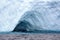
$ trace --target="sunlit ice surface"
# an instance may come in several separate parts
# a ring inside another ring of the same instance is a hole
[[[60,31],[60,2],[58,1],[44,0],[40,1],[40,0],[35,1],[37,0],[33,1],[35,0],[28,0],[30,1],[26,0],[3,0],[5,1],[0,0],[0,32],[12,32],[10,31],[17,32],[26,32],[24,31],[29,32],[35,32],[36,31],[41,32],[42,30],[44,33],[45,30],[48,31]],[[43,30],[44,30],[44,31],[43,31]]]

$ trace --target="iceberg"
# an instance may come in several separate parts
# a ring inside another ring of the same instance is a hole
[[[49,31],[49,30],[52,31],[60,31],[60,2],[58,1],[46,1],[48,2],[44,1],[36,1],[38,2],[30,0],[29,1],[25,0],[24,1],[12,0],[6,0],[3,2],[2,0],[0,4],[1,5],[0,8],[0,32],[33,32],[37,31],[35,32],[39,31],[37,32],[46,31],[44,30]]]
[[[25,12],[24,15],[21,18],[19,22],[17,25],[20,25],[20,26],[16,26],[16,28],[13,31],[16,31],[17,32],[19,30],[23,32],[23,31],[21,30],[22,28],[21,27],[23,27],[23,30],[26,30],[24,32],[33,31],[33,32],[37,30],[38,32],[39,30],[41,31],[44,30],[45,31],[46,30],[46,31],[60,31],[60,17],[59,16],[60,16],[60,13],[59,13],[59,6],[60,6],[60,3],[59,2],[47,2],[46,4],[43,5],[44,4],[40,5],[40,3],[38,3],[37,4],[33,6],[32,9]],[[23,26],[21,22],[23,22]],[[27,29],[29,29],[27,30]],[[24,24],[25,23],[25,24]],[[20,27],[20,28],[19,27]]]

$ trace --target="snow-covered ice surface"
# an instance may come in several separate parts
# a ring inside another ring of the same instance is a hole
[[[29,6],[29,2],[27,1],[28,2],[17,0],[3,0],[5,1],[1,0],[0,1],[0,32],[4,32],[8,31],[6,32],[12,31],[15,27],[16,23],[17,24],[21,17],[24,13],[24,12],[30,9],[31,7]],[[29,9],[28,9],[28,8],[29,8]]]
[[[30,27],[28,25],[29,29],[27,30],[35,30],[33,29],[40,30],[49,30],[56,31],[60,31],[60,2],[59,1],[55,1],[47,0],[49,1],[45,0],[41,1],[37,0],[38,1],[34,0],[3,0],[5,1],[1,0],[0,1],[0,32],[8,32],[13,31],[16,26],[19,22],[24,21],[24,20],[30,23],[31,24],[33,25]]]

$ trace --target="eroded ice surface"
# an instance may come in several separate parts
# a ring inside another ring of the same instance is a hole
[[[13,31],[14,30],[14,28],[17,28],[18,29],[18,28],[21,28],[19,30],[22,28],[22,29],[27,28],[27,30],[29,31],[29,30],[35,30],[36,29],[36,30],[53,30],[53,31],[60,31],[60,2],[59,1],[48,1],[47,3],[46,1],[39,1],[39,0],[37,2],[36,1],[29,0],[29,1],[25,0],[24,1],[23,0],[5,0],[5,1],[0,0],[0,32],[9,32],[9,31]],[[21,23],[20,22],[25,22],[25,24],[24,25],[21,25]],[[17,26],[18,24],[20,25],[19,27],[17,28]],[[19,24],[20,23],[20,24]],[[26,23],[27,23],[27,24]],[[26,25],[25,25],[26,24]]]
[[[60,3],[59,2],[47,2],[47,3],[44,3],[44,2],[38,2],[32,6],[33,6],[32,9],[25,12],[25,14],[23,15],[23,17],[21,18],[20,22],[17,25],[19,25],[19,26],[16,26],[16,28],[14,29],[14,31],[21,31],[21,29],[19,29],[23,27],[23,30],[25,30],[25,31],[33,31],[34,30],[35,31],[35,30],[52,30],[52,31],[60,31],[60,17],[59,17],[60,16],[60,12],[59,11],[60,11],[59,7],[60,8]],[[21,24],[22,21],[24,22],[23,25]],[[26,22],[29,22],[29,23],[26,23]],[[30,23],[31,25],[28,24]],[[25,27],[26,29],[24,29]],[[21,26],[22,25],[22,27]],[[32,30],[32,29],[34,29]],[[25,24],[24,24],[25,23]],[[20,28],[19,27],[20,27]],[[27,30],[28,29],[28,30]]]

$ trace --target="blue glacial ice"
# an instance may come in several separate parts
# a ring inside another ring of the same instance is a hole
[[[38,2],[32,1],[25,1],[11,0],[7,0],[3,1],[0,1],[1,2],[0,5],[0,32],[4,32],[17,31],[28,31],[41,30],[49,30],[56,31],[60,31],[60,2],[59,1],[55,2],[57,1],[53,1],[49,2],[49,1],[45,3],[46,2],[41,1],[43,2],[39,1]]]
[[[29,10],[25,12],[21,19],[13,31],[21,31],[21,27],[23,27],[23,31],[34,31],[35,30],[36,31],[36,30],[51,30],[51,31],[60,31],[60,28],[59,27],[60,27],[60,13],[59,12],[60,10],[59,10],[59,5],[60,3],[59,2],[47,2],[47,4],[44,5],[43,4],[40,5],[40,3],[38,3],[36,5],[34,4],[34,5],[31,10]],[[23,22],[23,25],[20,23]],[[55,3],[54,5],[53,3]],[[56,9],[54,10],[54,9]],[[52,4],[53,4],[53,5]],[[57,5],[57,6],[56,6]],[[26,23],[27,22],[27,23]],[[25,24],[24,23],[25,23]],[[19,25],[19,26],[18,26]],[[19,27],[20,27],[20,28]],[[26,29],[25,29],[26,28]],[[28,29],[28,30],[27,29]]]

